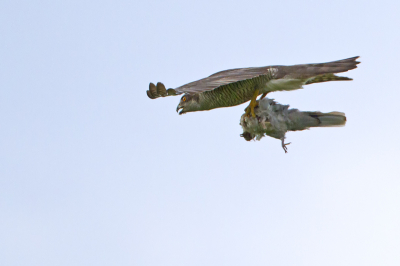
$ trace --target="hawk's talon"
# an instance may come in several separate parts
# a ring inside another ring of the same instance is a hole
[[[259,94],[259,90],[257,88],[254,92],[251,100],[248,107],[245,109],[247,118],[248,117],[250,117],[250,112],[253,118],[257,117],[256,116],[254,110],[254,108],[258,106],[258,103],[257,98]]]
[[[249,117],[250,111],[250,105],[248,106],[244,109],[245,113],[245,116]]]
[[[258,102],[256,106],[252,108],[252,107],[249,103],[249,105],[245,110],[245,115],[248,117],[250,117],[250,113],[252,117],[255,118],[256,116],[254,110],[255,107],[258,106]]]

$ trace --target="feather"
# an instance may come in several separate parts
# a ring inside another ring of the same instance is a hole
[[[157,85],[157,90],[158,94],[162,96],[163,97],[167,96],[167,91],[163,83],[158,82]]]
[[[261,94],[265,94],[274,91],[287,91],[299,89],[308,84],[341,80],[351,80],[351,78],[335,76],[335,73],[341,73],[356,68],[359,63],[356,56],[351,58],[326,63],[312,64],[306,64],[287,66],[271,66],[231,69],[218,72],[207,77],[184,85],[174,89],[170,89],[166,90],[164,85],[159,82],[156,87],[153,83],[150,83],[147,93],[148,97],[152,99],[185,93],[187,96],[181,99],[191,99],[190,102],[181,101],[178,105],[177,110],[182,109],[180,113],[208,110],[216,108],[233,106],[241,104],[248,101]],[[193,102],[195,98],[197,102]]]
[[[270,66],[260,67],[242,68],[226,70],[218,72],[207,77],[184,85],[176,88],[176,92],[189,93],[199,93],[216,89],[218,87],[244,80],[255,78],[262,75],[271,75],[275,79],[297,79],[306,80],[321,75],[345,72],[352,69],[356,68],[360,62],[356,61],[359,56],[350,58],[326,63],[310,64],[305,64],[289,66]],[[343,77],[340,79],[330,79],[333,80],[351,80]]]

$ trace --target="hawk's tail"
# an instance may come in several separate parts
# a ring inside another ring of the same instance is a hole
[[[345,77],[339,76],[337,76],[331,73],[327,74],[318,75],[314,77],[308,79],[305,83],[305,85],[316,83],[331,81],[339,81],[348,80],[352,80],[352,78]]]

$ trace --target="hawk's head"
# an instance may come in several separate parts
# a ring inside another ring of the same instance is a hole
[[[181,109],[182,109],[179,113],[179,114],[183,114],[187,112],[197,111],[201,110],[201,107],[199,101],[199,96],[198,94],[194,94],[187,93],[183,95],[178,105],[176,110],[177,112]]]

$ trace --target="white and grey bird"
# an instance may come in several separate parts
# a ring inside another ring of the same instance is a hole
[[[258,101],[258,105],[254,110],[256,117],[248,116],[246,113],[241,116],[240,123],[243,129],[242,137],[249,141],[254,139],[259,140],[266,135],[281,140],[282,147],[286,154],[287,150],[286,144],[284,143],[286,131],[296,131],[308,129],[311,127],[333,127],[344,126],[346,122],[345,114],[340,112],[331,112],[327,113],[317,112],[303,112],[296,109],[289,109],[289,105],[282,105],[277,103],[272,99],[264,98]]]

